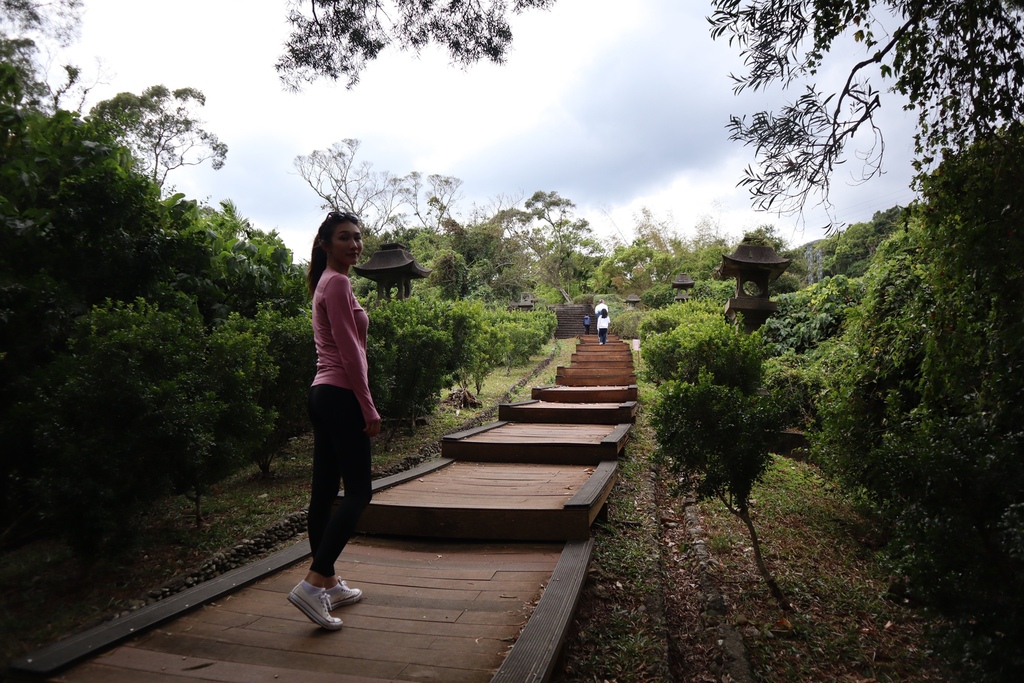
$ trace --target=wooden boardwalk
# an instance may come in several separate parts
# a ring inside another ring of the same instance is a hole
[[[322,682],[439,681],[465,683],[544,681],[550,677],[585,581],[593,545],[590,529],[610,494],[636,412],[636,385],[535,387],[534,400],[500,406],[498,422],[444,437],[441,458],[374,483],[374,498],[360,522],[359,532],[337,561],[338,574],[365,591],[363,601],[334,611],[346,623],[339,633],[319,630],[284,598],[306,572],[307,541],[299,542],[266,558],[12,662],[11,673],[31,680],[178,683],[195,680],[232,682],[267,681]],[[604,346],[585,340],[578,347],[619,363],[614,378],[632,376],[632,357],[626,346],[613,340]]]

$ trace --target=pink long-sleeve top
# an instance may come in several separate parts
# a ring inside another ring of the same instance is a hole
[[[313,297],[312,320],[317,357],[317,372],[312,385],[327,384],[352,390],[357,398],[366,423],[380,419],[369,389],[366,355],[366,343],[369,318],[353,294],[349,277],[328,268],[320,278]]]

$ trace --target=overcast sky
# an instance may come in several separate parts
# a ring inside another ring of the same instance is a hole
[[[737,51],[708,34],[709,3],[692,0],[559,0],[551,11],[532,11],[513,20],[513,50],[503,66],[481,63],[466,70],[450,66],[445,55],[433,49],[418,56],[393,50],[369,65],[357,87],[320,82],[297,94],[284,91],[273,68],[289,31],[285,0],[86,0],[80,39],[70,50],[70,57],[91,75],[101,59],[105,82],[95,87],[87,105],[125,91],[137,93],[152,85],[199,88],[207,97],[200,118],[229,148],[227,162],[219,172],[206,167],[174,171],[167,180],[190,197],[215,204],[230,198],[258,228],[278,231],[300,261],[307,258],[314,231],[322,216],[318,198],[294,170],[294,158],[351,137],[362,142],[357,158],[399,176],[415,171],[455,176],[464,182],[457,214],[468,215],[473,205],[485,206],[497,196],[525,197],[538,190],[555,191],[574,202],[602,238],[632,239],[633,217],[642,206],[673,222],[679,235],[688,236],[702,216],[710,216],[736,238],[746,229],[773,222],[793,246],[818,238],[826,216],[821,209],[809,209],[803,220],[752,211],[745,191],[736,185],[753,152],[727,139],[727,117],[773,107],[800,94],[781,92],[733,95],[729,73],[742,70]],[[895,104],[884,111],[887,174],[864,185],[851,182],[861,169],[853,156],[832,181],[836,220],[847,223],[869,220],[873,213],[913,199],[909,186],[912,121]]]

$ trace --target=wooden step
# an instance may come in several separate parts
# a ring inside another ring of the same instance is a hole
[[[516,403],[499,405],[498,420],[523,422],[594,424],[611,424],[634,423],[637,409],[637,401],[617,402],[583,402],[577,403],[531,400]]]
[[[594,465],[606,460],[617,460],[629,437],[631,424],[607,425],[583,425],[552,423],[536,424],[498,421],[483,426],[445,436],[441,441],[441,455],[452,459],[485,462],[503,462]]]
[[[576,365],[568,366],[560,366],[556,368],[556,383],[562,383],[562,378],[603,377],[619,377],[625,375],[634,376],[633,368],[630,366],[612,364],[603,367],[599,366],[580,366]],[[635,375],[633,380],[629,382],[602,382],[606,384],[635,383]]]
[[[529,541],[579,540],[589,538],[591,525],[600,512],[617,477],[617,462],[607,461],[594,465],[579,465],[462,461],[440,458],[430,472],[420,472],[376,493],[360,520],[357,531],[370,534],[459,539]]]
[[[636,384],[637,380],[635,374],[613,374],[598,376],[568,376],[556,375],[556,381],[559,385],[566,386],[584,387],[589,386],[605,386],[610,385],[619,386]]]
[[[591,386],[587,387],[551,386],[532,387],[530,396],[534,399],[555,402],[609,402],[637,400],[638,396],[638,387],[634,384],[621,386]]]

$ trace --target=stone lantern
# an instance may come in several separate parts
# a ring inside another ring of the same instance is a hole
[[[753,244],[744,242],[739,245],[733,254],[723,256],[723,261],[715,273],[719,279],[736,278],[736,296],[730,299],[725,309],[726,316],[734,322],[737,314],[742,312],[745,332],[750,333],[759,328],[771,314],[777,310],[777,304],[769,300],[769,283],[779,277],[790,264],[790,260],[779,257],[770,245]]]
[[[625,300],[626,305],[628,310],[635,310],[637,306],[641,301],[641,299],[638,295],[634,293],[627,296]]]
[[[407,250],[406,246],[400,243],[382,244],[379,250],[372,255],[368,262],[361,266],[352,266],[356,273],[376,282],[379,299],[390,299],[391,289],[397,287],[397,299],[407,299],[411,294],[411,280],[415,278],[426,278],[431,271],[420,266]]]
[[[679,290],[675,296],[674,301],[686,301],[689,297],[689,290],[695,286],[695,281],[686,273],[680,273],[675,278],[671,284],[672,288]]]
[[[531,311],[535,308],[535,299],[531,293],[521,293],[520,301],[510,305],[510,309],[514,310]]]

